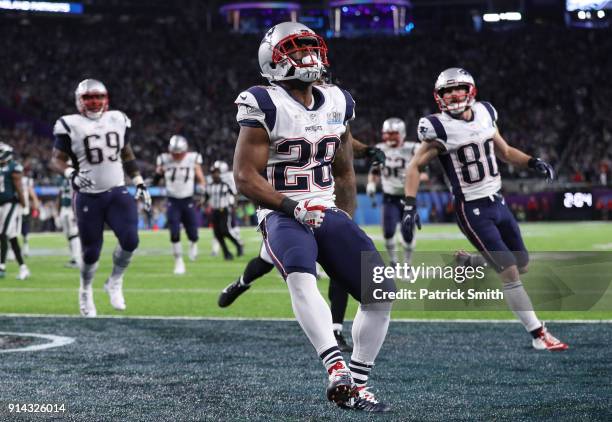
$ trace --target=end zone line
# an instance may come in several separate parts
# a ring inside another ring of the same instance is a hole
[[[205,321],[258,321],[281,322],[290,322],[297,321],[293,318],[250,317],[208,317],[186,316],[149,316],[127,315],[100,315],[95,318],[85,318],[79,315],[57,314],[28,314],[0,313],[0,317],[15,318],[55,318],[78,319],[90,321],[94,319],[123,319],[146,320],[182,320]],[[519,320],[509,319],[454,319],[422,318],[392,318],[390,322],[411,323],[416,323],[420,322],[429,323],[502,323],[518,324]],[[612,324],[612,319],[605,320],[595,319],[591,320],[569,319],[545,319],[545,322],[551,322],[565,324]],[[352,322],[352,320],[346,320],[346,322]]]

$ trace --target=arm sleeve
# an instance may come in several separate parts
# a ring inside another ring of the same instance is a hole
[[[489,114],[491,118],[493,127],[496,127],[498,116],[497,110],[488,102],[482,101],[481,103],[485,108]]]
[[[345,100],[345,104],[344,123],[345,125],[349,122],[353,120],[355,117],[355,102],[353,98],[349,92],[345,90],[341,90],[344,96]]]
[[[235,101],[238,108],[236,119],[241,126],[256,127],[263,127],[270,134],[274,128],[276,121],[276,109],[266,88],[262,87],[253,87],[239,94]]]
[[[124,146],[130,144],[130,133],[129,126],[126,126],[124,136]]]
[[[71,139],[69,135],[65,134],[60,134],[55,136],[54,145],[53,147],[67,154],[71,154]]]
[[[53,128],[53,133],[55,136],[62,135],[68,135],[71,133],[71,129],[66,120],[63,116],[56,121],[56,122]]]
[[[122,114],[125,120],[125,124],[126,128],[131,128],[131,121],[127,116],[126,114],[122,112]]]
[[[417,128],[417,137],[420,142],[436,142],[442,146],[444,150],[448,149],[446,144],[447,138],[445,130],[442,124],[436,116],[428,116],[420,119]]]

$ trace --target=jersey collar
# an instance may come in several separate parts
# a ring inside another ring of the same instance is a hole
[[[281,85],[277,85],[282,89],[291,100],[300,106],[306,111],[316,111],[321,108],[325,101],[325,96],[322,91],[315,86],[313,86],[313,92],[314,104],[312,108],[308,108],[291,96],[287,89],[286,89]]]

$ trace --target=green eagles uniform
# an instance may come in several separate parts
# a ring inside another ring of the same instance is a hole
[[[4,164],[0,169],[0,204],[11,203],[19,203],[17,190],[13,181],[13,173],[23,173],[23,168],[21,164],[13,160],[12,160]]]
[[[68,179],[64,179],[64,180],[61,187],[60,188],[60,206],[63,207],[71,207],[72,205],[72,195],[73,191],[72,190],[71,183]]]

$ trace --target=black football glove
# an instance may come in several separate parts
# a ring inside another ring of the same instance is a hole
[[[404,210],[402,219],[401,228],[402,235],[404,239],[407,243],[411,243],[414,237],[414,229],[415,225],[420,231],[421,225],[419,214],[417,212],[416,202],[416,198],[412,197],[406,197],[403,202],[404,204]]]
[[[370,165],[372,166],[370,167],[376,167],[381,166],[385,164],[386,157],[384,152],[380,149],[375,147],[367,147],[366,152],[366,157],[368,157],[371,161]]]
[[[552,183],[555,178],[555,172],[553,168],[550,164],[543,160],[539,158],[531,158],[528,163],[528,168],[532,169],[545,176],[548,183]]]

